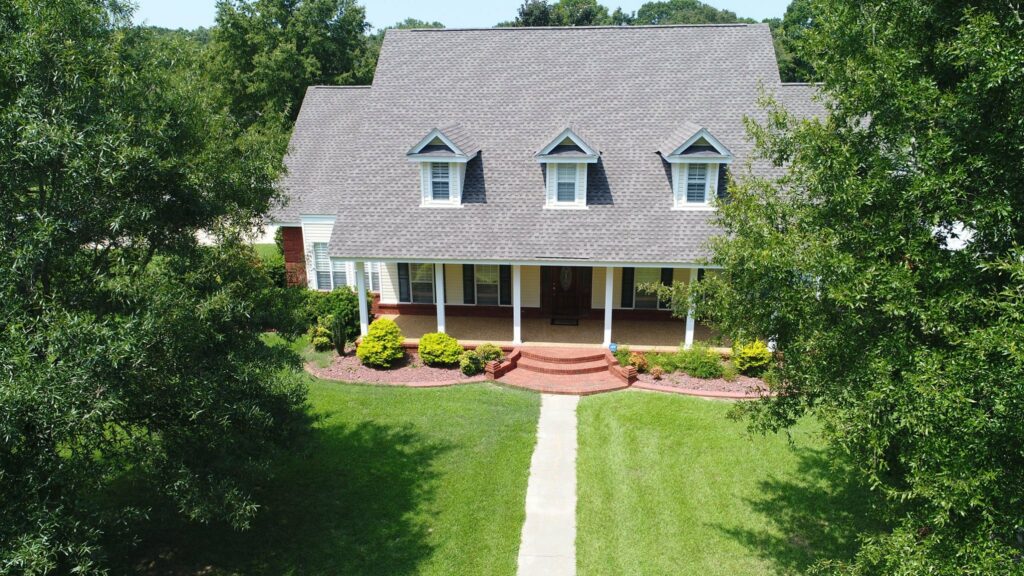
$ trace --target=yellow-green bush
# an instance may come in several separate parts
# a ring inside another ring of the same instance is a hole
[[[494,344],[486,343],[476,347],[476,352],[485,363],[489,361],[501,361],[504,357],[504,353],[502,349]]]
[[[477,352],[468,350],[463,352],[460,358],[459,364],[461,372],[468,376],[478,374],[484,370],[485,362]]]
[[[356,352],[357,356],[364,365],[383,368],[388,368],[395,362],[404,357],[404,350],[402,344],[404,338],[398,326],[390,319],[382,318],[376,320],[370,324],[368,333],[361,341]]]
[[[755,376],[760,374],[769,367],[772,359],[772,354],[764,341],[757,339],[751,341],[745,341],[737,340],[734,344],[733,348],[732,361],[738,370],[743,374]]]
[[[443,333],[427,333],[420,338],[418,351],[421,361],[427,366],[451,366],[458,363],[463,352],[463,348],[455,338]]]

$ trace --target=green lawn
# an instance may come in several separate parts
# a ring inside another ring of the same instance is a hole
[[[313,380],[309,397],[319,420],[309,447],[282,462],[279,479],[263,499],[266,506],[250,531],[242,535],[223,529],[184,530],[170,525],[159,540],[171,554],[176,574],[233,575],[385,575],[514,574],[520,533],[524,517],[524,499],[539,410],[539,395],[485,384],[439,389],[416,389],[347,385]]]
[[[744,424],[727,419],[728,403],[640,392],[629,392],[585,397],[579,406],[577,565],[581,576],[618,574],[726,576],[800,574],[819,557],[842,557],[851,553],[856,531],[874,527],[866,490],[849,485],[840,469],[833,469],[812,422],[803,422],[792,432],[790,444],[785,435],[765,437],[747,435]]]
[[[259,257],[264,259],[276,255],[280,255],[280,251],[278,249],[276,244],[270,243],[261,244],[257,243],[252,245]]]

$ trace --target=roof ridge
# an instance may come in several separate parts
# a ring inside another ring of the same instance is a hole
[[[769,26],[765,23],[707,23],[703,24],[668,24],[646,25],[608,25],[574,26],[500,27],[465,27],[443,28],[424,28],[386,29],[390,32],[449,32],[472,31],[543,31],[566,30],[623,30],[689,28],[732,28]]]
[[[369,85],[309,85],[307,89],[369,89],[373,86]]]

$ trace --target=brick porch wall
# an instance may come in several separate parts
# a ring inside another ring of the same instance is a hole
[[[303,238],[301,227],[282,227],[283,246],[286,274],[286,282],[288,286],[307,286],[307,280]]]

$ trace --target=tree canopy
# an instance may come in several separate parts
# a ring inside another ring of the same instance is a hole
[[[217,24],[213,32],[213,53],[211,73],[230,99],[232,114],[244,122],[252,123],[264,117],[282,114],[290,121],[294,121],[308,86],[319,84],[337,85],[370,83],[376,61],[375,55],[367,56],[365,33],[368,29],[364,9],[353,0],[219,0],[217,4]]]
[[[828,440],[854,462],[858,476],[881,496],[892,528],[881,535],[866,535],[856,559],[823,566],[826,572],[861,575],[962,574],[1019,574],[1024,549],[1024,351],[1024,118],[1024,17],[1008,2],[934,2],[923,0],[811,1],[815,25],[806,28],[806,55],[820,79],[828,117],[807,121],[794,118],[775,104],[765,125],[749,124],[760,155],[786,170],[780,179],[741,177],[719,209],[719,220],[726,233],[713,241],[714,264],[724,267],[676,304],[679,312],[694,304],[699,314],[731,336],[771,338],[782,354],[771,381],[777,396],[740,407],[756,429],[776,431],[811,411],[823,422]]]
[[[256,225],[278,194],[275,185],[282,168],[279,134],[242,126],[200,69],[195,44],[130,25],[130,13],[119,3],[96,0],[17,0],[0,6],[0,171],[0,383],[0,574],[105,573],[108,543],[131,541],[135,529],[155,503],[166,502],[187,518],[245,527],[258,509],[256,493],[274,453],[287,446],[306,425],[304,384],[283,359],[260,340],[256,297],[267,284],[242,236]],[[195,236],[204,229],[221,237],[219,246],[199,247]]]

